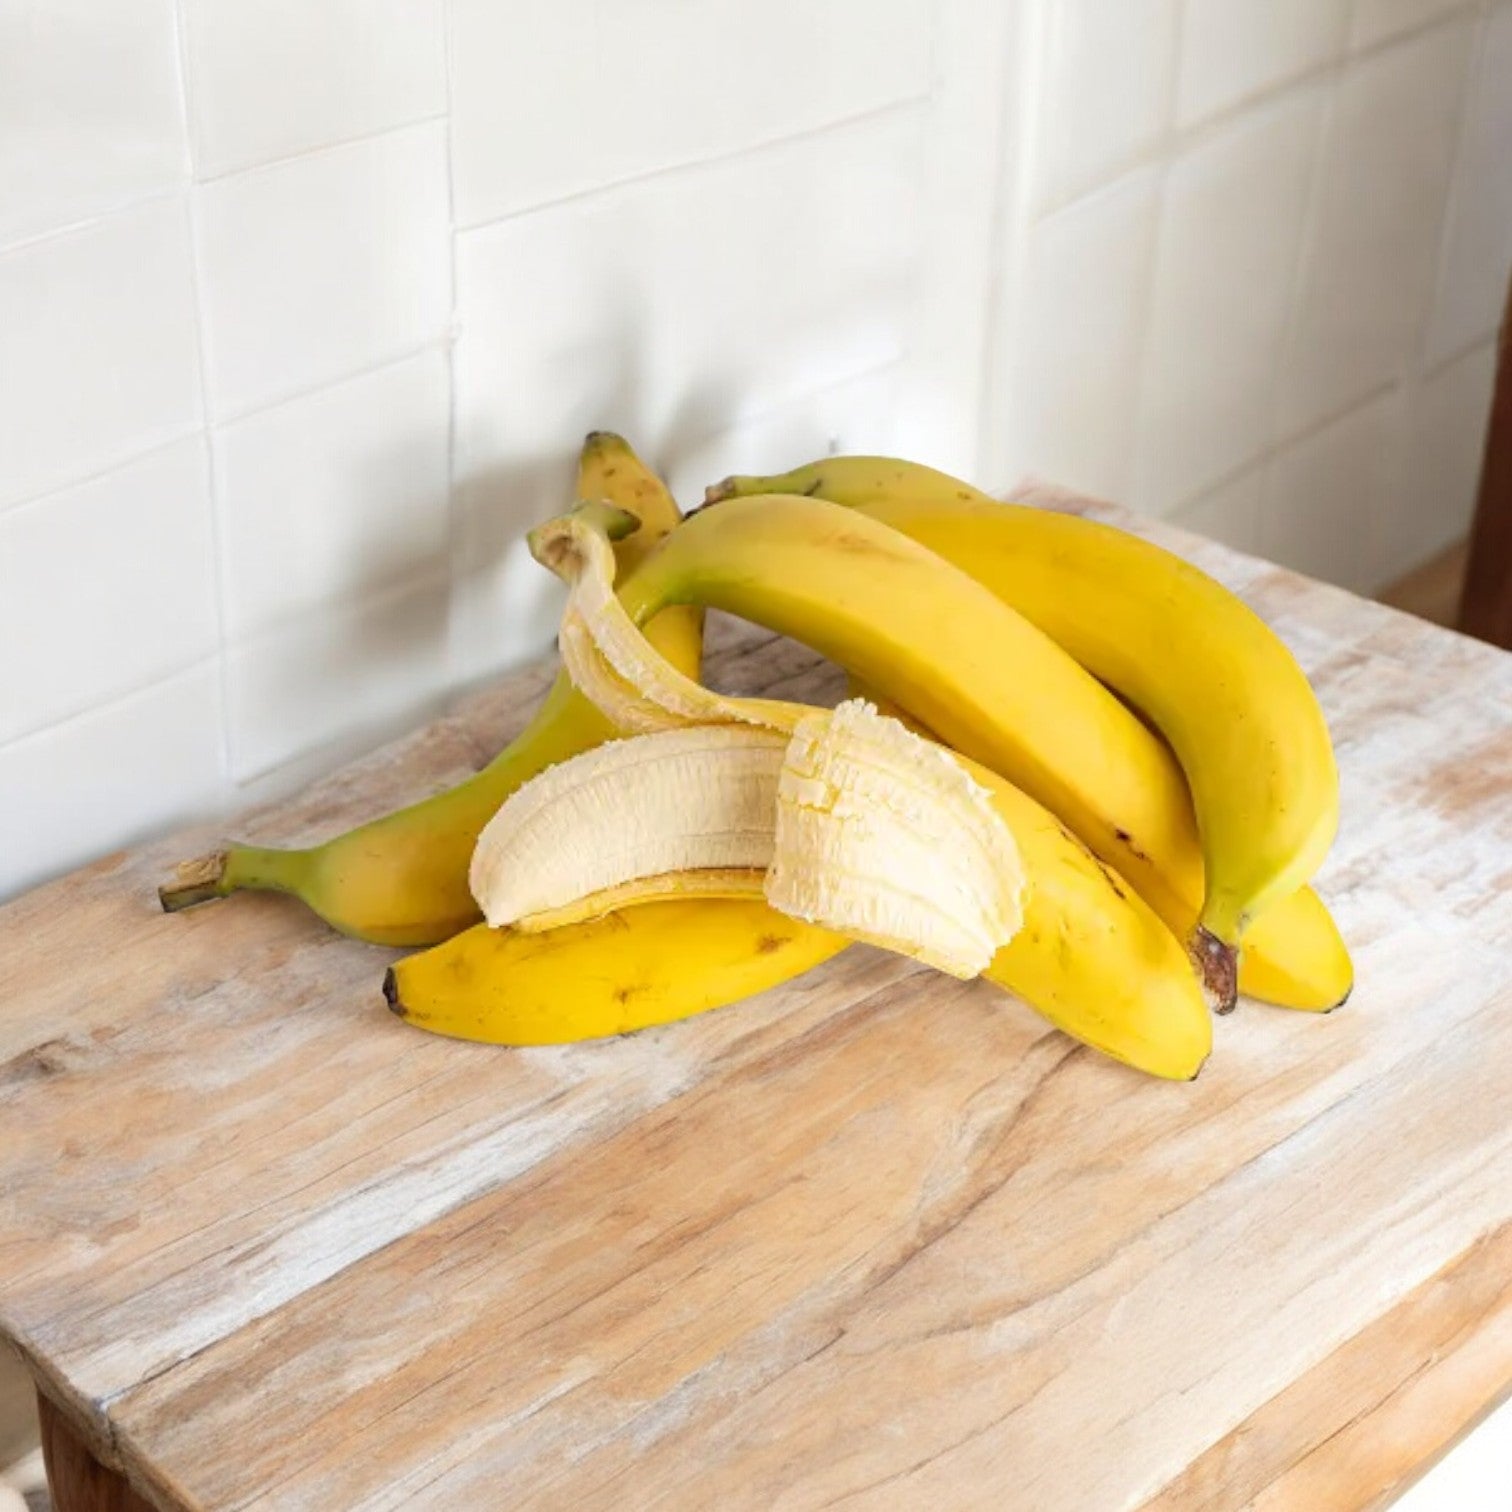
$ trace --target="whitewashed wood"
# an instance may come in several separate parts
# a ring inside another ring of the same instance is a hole
[[[601,1046],[507,1053],[427,1039],[384,1014],[376,985],[390,954],[336,939],[281,899],[238,899],[171,920],[156,916],[150,888],[185,838],[92,868],[0,913],[0,1319],[105,1456],[168,1506],[288,1508],[643,1505],[1056,1507],[1221,1506],[1242,1443],[1245,1498],[1298,1507],[1292,1487],[1329,1485],[1334,1506],[1368,1506],[1393,1402],[1438,1391],[1410,1453],[1425,1457],[1512,1380],[1512,1343],[1498,1270],[1512,1209],[1512,658],[1169,529],[1095,507],[1188,553],[1246,594],[1292,643],[1322,694],[1339,745],[1346,822],[1320,882],[1356,952],[1360,981],[1350,1007],[1326,1019],[1250,1006],[1218,1026],[1217,1054],[1194,1086],[1156,1085],[1075,1048],[985,985],[960,986],[859,949],[762,1001]],[[513,685],[253,827],[260,837],[325,832],[452,778],[493,750],[529,700]],[[717,674],[727,685],[821,698],[836,688],[799,648],[736,634]],[[1361,1401],[1362,1359],[1410,1381],[1378,1407]],[[1328,1402],[1360,1408],[1328,1443],[1315,1430]]]

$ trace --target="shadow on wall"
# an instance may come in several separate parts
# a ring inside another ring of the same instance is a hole
[[[632,319],[626,316],[615,331],[565,356],[562,366],[570,371],[542,373],[540,381],[552,391],[570,395],[550,444],[532,450],[529,438],[513,436],[508,413],[461,424],[478,448],[511,454],[510,461],[459,474],[455,484],[451,685],[471,684],[541,653],[552,644],[562,602],[562,587],[530,557],[524,538],[529,528],[571,506],[575,499],[574,476],[577,447],[591,429],[621,432],[650,466],[666,479],[685,471],[709,449],[709,443],[738,423],[741,412],[737,384],[717,378],[685,386],[667,413],[651,415],[645,395],[668,390],[665,383],[653,382],[645,347]],[[678,500],[686,510],[701,500],[684,496]]]

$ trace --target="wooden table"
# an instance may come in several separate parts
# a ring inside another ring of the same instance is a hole
[[[1320,880],[1355,949],[1360,982],[1347,1010],[1323,1018],[1248,1005],[1217,1025],[1217,1054],[1195,1085],[1157,1084],[1075,1047],[1011,999],[861,948],[752,1003],[599,1045],[511,1052],[432,1039],[386,1013],[378,986],[391,953],[337,938],[289,900],[247,896],[169,919],[153,892],[171,862],[214,838],[197,832],[106,859],[0,910],[0,1325],[36,1373],[64,1473],[87,1470],[122,1508],[123,1481],[159,1508],[678,1508],[1319,1509],[1382,1506],[1512,1384],[1512,656],[1157,525],[1139,525],[1233,583],[1278,626],[1316,681],[1336,734],[1344,785],[1344,830]],[[525,718],[547,675],[537,669],[234,831],[274,841],[313,838],[452,781],[488,757]],[[725,627],[711,669],[724,687],[822,700],[838,685],[803,649]]]

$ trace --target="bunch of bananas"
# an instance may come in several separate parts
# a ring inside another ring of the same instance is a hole
[[[443,1034],[512,1045],[556,1043],[625,1032],[721,1006],[793,978],[861,938],[1002,985],[1075,1038],[1160,1077],[1194,1077],[1212,1047],[1209,1007],[1228,1012],[1238,992],[1287,1007],[1326,1012],[1348,997],[1353,968],[1333,920],[1307,883],[1331,843],[1338,818],[1338,780],[1326,723],[1304,674],[1271,629],[1216,581],[1152,543],[1096,521],[1002,502],[917,463],[833,457],[779,476],[727,478],[684,520],[664,486],[619,436],[593,433],[579,458],[577,509],[531,533],[532,551],[570,585],[559,641],[565,666],[528,728],[488,766],[460,786],[305,851],[236,846],[184,864],[160,896],[169,911],[249,887],[294,893],[341,932],[387,945],[436,947],[398,962],[383,984],[390,1006],[408,1021]],[[843,666],[866,699],[833,711],[720,696],[697,684],[705,607],[719,608],[803,642]]]

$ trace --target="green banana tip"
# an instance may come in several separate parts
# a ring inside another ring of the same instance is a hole
[[[724,501],[737,495],[739,490],[739,478],[732,475],[706,487],[702,507],[713,505]]]

